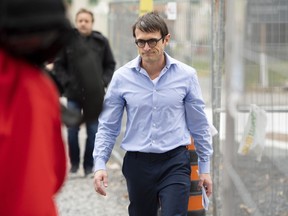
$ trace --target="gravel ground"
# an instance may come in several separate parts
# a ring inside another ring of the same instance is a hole
[[[84,172],[83,168],[79,169],[78,173],[74,174],[69,174],[61,190],[55,199],[58,207],[59,216],[128,216],[127,210],[129,202],[125,178],[123,177],[121,168],[122,158],[124,154],[118,147],[113,150],[111,157],[107,164],[108,182],[107,194],[105,197],[100,195],[95,192],[93,184],[93,176],[88,177],[84,177]],[[86,128],[82,125],[79,134],[79,139],[81,159],[80,168],[83,163],[83,154],[86,137]],[[63,125],[62,131],[64,140],[67,144],[67,128]],[[115,146],[118,146],[122,137],[122,133],[117,140]],[[65,105],[65,99],[64,97],[63,102]]]
[[[247,191],[250,193],[251,197],[257,206],[259,211],[261,212],[261,216],[288,216],[288,176],[284,169],[288,170],[287,169],[287,160],[278,158],[276,158],[279,163],[285,167],[281,168],[276,166],[276,161],[271,160],[265,155],[260,163],[255,162],[254,158],[249,156],[241,157],[237,155],[237,166],[235,167],[238,173],[246,187]],[[235,190],[234,198],[235,208],[235,216],[249,216],[254,215],[254,208],[247,206],[239,196],[240,191]]]
[[[121,167],[112,157],[107,164],[107,169],[109,177],[107,192],[107,196],[101,196],[97,194],[94,190],[93,183],[93,177],[84,177],[83,170],[79,170],[78,174],[69,175],[65,183],[60,192],[56,198],[56,201],[58,205],[59,215],[62,216],[111,216],[124,216],[128,215],[127,210],[129,200],[126,187],[126,183],[121,171]]]

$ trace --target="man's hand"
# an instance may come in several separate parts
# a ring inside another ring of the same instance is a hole
[[[108,176],[106,170],[99,170],[95,172],[94,177],[94,185],[95,191],[101,195],[106,196],[106,193],[105,188],[107,188],[108,184]]]
[[[211,177],[209,173],[202,173],[204,174],[199,174],[199,181],[200,179],[198,186],[201,191],[201,187],[205,187],[204,188],[208,197],[212,194],[212,182]]]

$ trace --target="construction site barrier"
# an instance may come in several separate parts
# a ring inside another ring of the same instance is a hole
[[[189,150],[190,156],[191,173],[190,177],[191,183],[189,200],[188,207],[188,211],[187,216],[204,216],[206,215],[205,210],[202,204],[202,190],[198,190],[199,177],[198,172],[198,158],[195,147],[193,138],[190,145],[186,147]]]

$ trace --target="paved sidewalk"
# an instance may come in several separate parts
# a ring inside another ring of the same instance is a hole
[[[69,175],[61,191],[56,198],[58,206],[60,216],[124,216],[128,215],[127,211],[128,203],[128,197],[125,180],[122,174],[120,165],[112,156],[110,160],[107,164],[107,168],[109,180],[108,184],[107,193],[106,197],[98,195],[94,190],[93,184],[93,180],[92,176],[84,178],[83,170],[80,170],[77,174]]]

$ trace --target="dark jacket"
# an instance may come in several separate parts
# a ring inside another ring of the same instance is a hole
[[[103,88],[107,87],[113,75],[116,63],[107,38],[103,36],[100,32],[95,31],[94,30],[90,36],[86,37],[81,36],[77,30],[75,29],[73,36],[69,45],[62,50],[54,62],[54,69],[56,76],[62,85],[64,89],[64,94],[68,99],[72,99],[81,102],[84,97],[85,99],[84,87],[85,83],[80,83],[77,75],[88,76],[88,75],[83,75],[83,73],[87,73],[86,70],[91,70],[92,66],[87,59],[83,57],[88,55],[92,60],[94,64],[95,74],[100,75]],[[89,73],[89,79],[94,80],[96,79],[95,75]],[[84,61],[86,67],[80,66],[82,67],[77,66],[77,63],[82,62]]]

